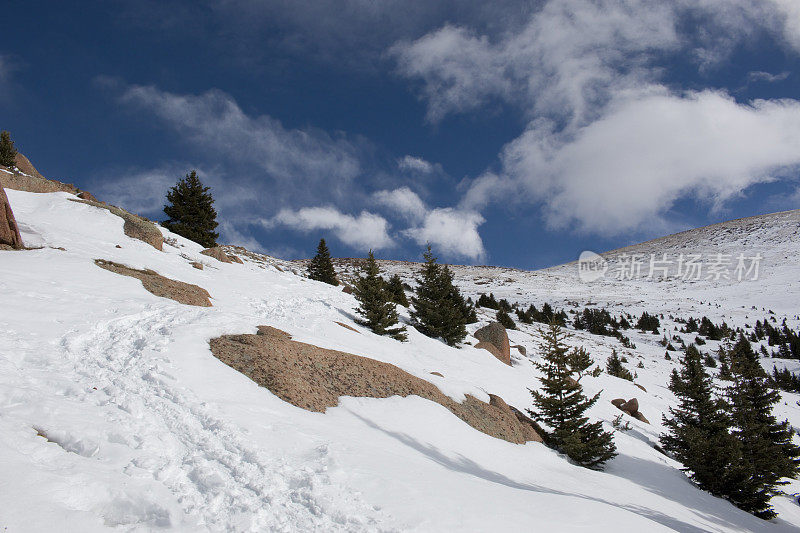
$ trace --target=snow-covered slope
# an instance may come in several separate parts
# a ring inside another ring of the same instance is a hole
[[[538,386],[532,361],[515,350],[511,368],[472,346],[454,349],[412,331],[406,344],[373,335],[353,323],[354,299],[338,289],[293,274],[291,263],[241,253],[244,264],[224,264],[200,254],[201,247],[162,229],[169,243],[162,252],[123,234],[122,220],[104,210],[69,201],[68,193],[38,194],[8,191],[25,242],[42,249],[0,253],[0,503],[0,526],[10,532],[127,530],[230,531],[792,531],[800,527],[800,507],[789,497],[774,498],[780,519],[765,523],[695,488],[672,461],[652,448],[661,429],[660,417],[675,400],[664,385],[674,361],[665,361],[651,334],[630,333],[638,348],[627,351],[632,361],[642,361],[635,384],[605,375],[582,379],[588,392],[603,391],[590,414],[609,423],[619,414],[610,399],[637,397],[651,425],[630,419],[632,429],[614,434],[620,454],[600,473],[580,468],[538,443],[515,445],[477,432],[439,405],[417,397],[380,399],[346,398],[322,415],[291,406],[212,357],[207,340],[225,333],[252,333],[263,323],[289,332],[297,340],[389,362],[434,384],[457,401],[469,393],[485,400],[493,392],[521,410],[531,406],[528,388]],[[520,302],[602,303],[637,314],[643,310],[701,314],[743,321],[762,317],[761,306],[782,314],[797,313],[797,239],[789,237],[769,247],[786,249],[786,265],[771,257],[769,275],[740,284],[627,281],[580,284],[567,267],[531,273],[502,269],[456,267],[459,284],[470,294],[488,292]],[[149,294],[138,281],[100,269],[93,262],[99,258],[156,271],[166,277],[199,285],[211,293],[213,308],[194,308]],[[573,342],[587,345],[599,361],[619,342],[577,332]],[[533,326],[509,333],[535,359],[537,334]],[[800,428],[798,396],[787,394],[779,412]],[[413,266],[386,263],[386,270],[413,277]],[[339,326],[335,320],[354,326],[358,333]],[[190,266],[193,260],[205,264],[203,271]]]

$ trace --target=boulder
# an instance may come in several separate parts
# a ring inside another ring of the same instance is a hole
[[[23,248],[22,240],[11,206],[4,189],[0,186],[0,244],[8,246],[14,249],[19,249]]]
[[[525,347],[521,345],[514,345],[513,348],[516,348],[519,352],[521,355],[526,356],[527,352]]]
[[[499,360],[503,361],[503,357],[501,352],[493,345],[487,342],[480,342],[476,343],[475,348],[487,350],[488,351]]]
[[[619,409],[629,415],[645,423],[649,424],[649,422],[643,414],[639,412],[639,406],[637,398],[633,398],[627,401],[623,399],[619,398],[610,401]]]
[[[342,292],[344,292],[346,294],[352,294],[354,290],[353,291],[353,287],[347,284],[344,284],[343,287]]]
[[[634,385],[642,390],[642,391],[647,392],[645,387],[639,384],[635,383],[634,384]]]
[[[510,345],[506,329],[498,322],[493,322],[488,325],[480,329],[474,334],[475,338],[481,341],[476,347],[485,348],[482,344],[487,343],[495,347],[499,354],[492,352],[498,359],[511,366],[510,353]]]
[[[219,245],[211,248],[205,249],[201,252],[201,254],[209,256],[218,260],[224,263],[232,263],[231,257],[227,255],[223,249]],[[237,261],[241,263],[241,260]]]
[[[633,398],[618,407],[620,409],[627,412],[633,416],[638,412],[639,408],[638,400],[635,398]]]

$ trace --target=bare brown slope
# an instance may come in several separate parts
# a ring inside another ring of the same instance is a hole
[[[259,326],[257,334],[229,335],[210,340],[211,352],[224,363],[241,372],[289,403],[310,411],[320,412],[337,405],[340,396],[381,398],[416,395],[440,404],[472,427],[491,436],[515,443],[531,441],[541,442],[541,438],[530,424],[520,421],[512,410],[501,398],[491,395],[488,404],[468,395],[464,403],[458,403],[442,393],[437,387],[390,364],[343,352],[326,349],[292,340],[289,334],[270,326]]]
[[[157,296],[171,299],[183,304],[196,306],[211,307],[210,296],[208,292],[199,286],[167,278],[151,270],[139,270],[118,263],[96,258],[95,262],[100,268],[119,274],[139,279],[146,290]]]

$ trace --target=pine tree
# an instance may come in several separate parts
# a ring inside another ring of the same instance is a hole
[[[339,286],[339,281],[337,277],[332,263],[330,253],[323,237],[319,242],[316,254],[309,263],[307,271],[310,279],[323,282],[335,286]]]
[[[601,421],[591,422],[583,414],[599,399],[599,393],[590,399],[585,396],[581,385],[573,377],[568,362],[568,347],[563,343],[567,336],[559,326],[553,323],[545,330],[541,331],[544,340],[540,346],[542,362],[533,363],[544,375],[540,378],[541,390],[530,390],[536,410],[528,411],[534,419],[549,426],[550,432],[543,437],[548,445],[565,454],[578,464],[587,468],[598,469],[616,455],[612,434],[603,430]]]
[[[612,348],[612,355],[607,359],[606,370],[609,375],[631,381],[633,381],[633,377],[630,371],[623,366],[623,362],[620,358],[616,350]]]
[[[501,308],[496,314],[496,320],[507,329],[517,329],[515,323],[506,310]]]
[[[208,192],[211,188],[203,186],[194,169],[167,192],[167,200],[170,204],[164,206],[164,213],[170,218],[161,224],[171,231],[196,242],[207,248],[214,247],[219,234],[213,231],[218,225],[216,219],[217,213],[213,206],[214,201],[212,195]]]
[[[436,258],[433,254],[429,244],[427,250],[423,255],[425,263],[414,294],[411,299],[414,308],[411,312],[411,316],[417,329],[424,334],[430,337],[443,339],[449,346],[454,346],[460,343],[466,336],[467,311],[469,307],[458,290],[453,284],[453,275],[448,267],[439,265]]]
[[[16,160],[17,151],[14,145],[14,141],[11,140],[9,131],[5,131],[0,132],[0,165],[8,167],[13,169],[16,165],[15,158]]]
[[[390,299],[390,295],[385,289],[386,285],[380,274],[373,252],[370,250],[368,258],[363,267],[363,274],[355,280],[353,295],[361,305],[356,312],[364,319],[356,321],[379,335],[388,335],[401,341],[406,339],[405,326],[398,326],[399,320],[395,302]]]
[[[409,303],[405,293],[402,281],[398,274],[394,274],[386,283],[386,290],[390,296],[391,301],[404,307],[408,307]]]
[[[701,353],[693,344],[686,349],[680,363],[680,371],[673,368],[669,388],[679,400],[678,407],[669,409],[670,417],[662,416],[667,432],[660,437],[662,447],[684,466],[683,470],[702,488],[717,496],[727,496],[738,481],[733,469],[741,457],[741,450],[737,441],[730,433],[732,421],[726,414],[724,402],[714,395],[713,380],[704,367]]]
[[[583,347],[575,347],[568,353],[567,364],[571,372],[577,376],[575,379],[579,382],[583,376],[585,371],[594,364],[594,362],[587,350]]]
[[[733,384],[727,390],[730,412],[735,428],[733,434],[741,445],[742,459],[737,463],[736,472],[740,479],[735,489],[729,495],[729,499],[740,508],[764,519],[770,519],[777,515],[770,504],[770,499],[778,493],[777,487],[788,483],[781,478],[796,477],[800,469],[800,448],[792,442],[793,430],[787,421],[779,422],[773,413],[773,406],[780,401],[780,393],[770,388],[757,355],[744,337],[740,337],[729,354]]]

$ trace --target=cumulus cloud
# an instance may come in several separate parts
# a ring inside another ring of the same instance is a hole
[[[376,192],[373,196],[374,200],[380,205],[388,207],[406,218],[417,220],[422,218],[428,210],[428,208],[418,195],[406,186],[392,190],[384,190]]]
[[[546,218],[553,227],[578,226],[581,230],[609,234],[631,231],[666,212],[677,199],[689,193],[715,206],[737,195],[751,185],[772,179],[778,169],[800,165],[800,101],[758,101],[748,105],[739,104],[723,93],[708,91],[678,96],[665,94],[615,103],[602,118],[580,129],[566,138],[558,138],[546,124],[535,125],[505,148],[503,160],[508,179],[518,181],[531,197],[546,201]]]
[[[744,0],[674,0],[549,0],[521,28],[501,34],[482,33],[464,26],[446,25],[414,41],[400,41],[391,50],[400,74],[419,82],[419,94],[428,103],[428,118],[434,122],[454,113],[473,112],[495,100],[519,107],[529,118],[525,132],[502,148],[499,167],[471,181],[458,207],[470,213],[500,199],[540,204],[550,227],[569,228],[606,235],[629,233],[653,222],[660,224],[678,199],[690,197],[717,207],[757,183],[791,175],[786,171],[800,164],[800,100],[737,102],[721,91],[686,92],[664,82],[663,57],[680,52],[694,58],[699,71],[722,63],[737,43],[762,30],[782,39],[799,17],[798,3],[782,0],[755,3]],[[755,78],[775,82],[782,76],[760,73]],[[703,24],[684,24],[688,16]]]
[[[263,225],[268,228],[276,226],[285,226],[305,232],[325,230],[332,231],[340,241],[348,245],[363,250],[379,250],[394,246],[394,242],[388,234],[389,224],[383,217],[363,210],[357,217],[349,214],[345,214],[332,207],[306,207],[297,210],[283,209],[271,219],[263,221]]]
[[[437,208],[428,212],[424,217],[419,226],[410,228],[404,231],[405,235],[421,245],[429,243],[437,250],[449,256],[465,258],[472,260],[482,260],[486,254],[483,243],[477,228],[484,222],[484,218],[476,212],[463,211],[452,208]]]

